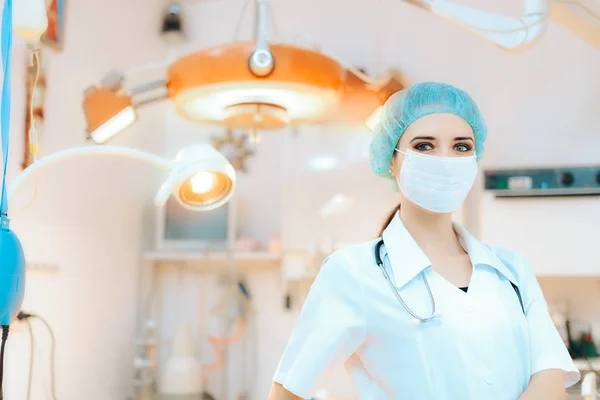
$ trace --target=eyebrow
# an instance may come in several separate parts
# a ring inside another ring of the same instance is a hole
[[[416,136],[418,137],[414,137],[410,142],[411,143],[417,140],[429,140],[433,141],[437,139],[436,138],[431,136]],[[469,137],[456,137],[452,140],[457,141],[464,141],[468,140],[474,142],[473,138]]]
[[[409,142],[411,143],[417,140],[436,140],[436,138],[431,136],[416,136]]]

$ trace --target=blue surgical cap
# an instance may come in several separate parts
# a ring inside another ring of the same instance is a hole
[[[478,161],[482,157],[484,141],[487,135],[487,129],[484,119],[474,101],[466,92],[447,84],[432,82],[417,83],[408,89],[394,94],[385,103],[381,117],[375,129],[370,145],[371,169],[380,176],[388,178],[393,178],[390,172],[390,164],[394,154],[394,150],[401,136],[410,124],[424,116],[437,113],[451,113],[460,117],[470,124],[474,132],[475,142],[475,149]]]

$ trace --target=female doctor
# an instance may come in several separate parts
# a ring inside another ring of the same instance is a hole
[[[360,400],[406,399],[411,400],[550,400],[566,398],[565,388],[578,381],[579,375],[550,317],[539,285],[531,268],[519,254],[486,245],[452,222],[451,213],[460,207],[474,183],[486,136],[486,125],[475,103],[467,93],[449,85],[437,83],[421,83],[393,96],[386,102],[382,118],[372,138],[370,153],[373,171],[378,175],[395,180],[399,189],[400,203],[389,217],[378,240],[337,251],[326,259],[311,289],[275,375],[269,400],[310,399],[323,375],[332,367],[343,363]]]

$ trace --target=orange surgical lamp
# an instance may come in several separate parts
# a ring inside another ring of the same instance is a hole
[[[362,72],[318,51],[285,44],[272,44],[267,42],[265,25],[267,0],[256,0],[258,22],[255,42],[238,42],[202,50],[181,57],[168,66],[165,80],[149,83],[128,91],[123,90],[124,74],[110,74],[99,87],[94,86],[85,91],[84,109],[89,137],[97,143],[104,143],[136,121],[136,110],[143,105],[167,98],[173,103],[178,114],[197,123],[256,131],[278,129],[293,125],[329,122],[366,123],[390,95],[403,88],[399,74],[393,73],[376,81]],[[162,91],[160,95],[140,100],[135,98],[158,89]]]

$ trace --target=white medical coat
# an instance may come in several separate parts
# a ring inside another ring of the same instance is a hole
[[[576,383],[580,377],[549,315],[546,302],[533,272],[522,257],[514,253],[490,247],[478,241],[459,225],[454,228],[474,267],[467,294],[433,271],[430,262],[396,215],[383,234],[387,254],[383,259],[392,279],[407,305],[421,317],[431,313],[431,302],[420,273],[424,273],[431,287],[439,316],[427,323],[419,323],[401,306],[374,260],[375,241],[337,251],[326,259],[309,293],[274,378],[289,391],[303,398],[312,397],[319,379],[334,365],[343,364],[352,381],[360,400],[417,399],[430,400],[516,400],[528,386],[531,375],[544,369],[562,369],[566,387]],[[524,314],[518,297],[510,282],[518,286],[525,309]]]

